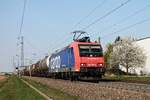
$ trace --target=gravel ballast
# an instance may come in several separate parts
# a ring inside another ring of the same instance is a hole
[[[62,91],[70,94],[76,96],[78,96],[80,100],[150,100],[150,93],[140,92],[128,90],[123,89],[119,88],[112,88],[108,86],[109,87],[105,87],[100,85],[102,83],[94,83],[78,82],[73,82],[66,80],[56,80],[47,78],[31,77],[24,77],[33,80],[37,82],[39,82],[43,84],[47,85],[52,88],[58,89]],[[126,83],[123,84],[128,86],[130,84]],[[107,84],[109,84],[108,81]]]

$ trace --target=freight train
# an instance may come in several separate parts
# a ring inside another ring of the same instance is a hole
[[[49,56],[47,56],[42,60],[41,60],[36,63],[26,67],[24,70],[24,74],[26,75],[37,76],[47,77],[60,78],[64,79],[77,80],[81,78],[88,78],[101,79],[101,78],[105,71],[104,60],[102,47],[100,43],[101,42],[91,42],[89,37],[84,37],[80,38],[74,38],[74,40],[71,44],[60,50],[58,50],[54,53]],[[76,35],[75,33],[74,37]]]

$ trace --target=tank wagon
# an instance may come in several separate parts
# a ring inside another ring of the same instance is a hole
[[[46,58],[40,61],[35,64],[34,75],[52,77],[56,78],[60,78],[67,79],[76,80],[83,77],[91,77],[96,79],[100,79],[104,73],[105,71],[104,60],[102,47],[100,43],[98,42],[91,42],[89,37],[85,37],[78,39],[74,39],[74,41],[69,45],[62,49],[58,51],[58,50],[50,56],[44,57]],[[35,73],[36,71],[36,75]]]
[[[47,77],[48,73],[49,65],[49,60],[50,56],[46,56],[45,58],[39,61],[38,61],[35,63],[31,65],[27,66],[26,67],[24,70],[24,75],[31,76],[29,75],[33,76],[46,77]]]

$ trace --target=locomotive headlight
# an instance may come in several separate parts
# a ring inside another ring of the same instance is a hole
[[[98,66],[102,67],[104,65],[101,63],[99,63]]]
[[[86,64],[84,63],[79,64],[82,66],[86,66]]]

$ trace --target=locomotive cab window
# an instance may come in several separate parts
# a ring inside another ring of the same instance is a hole
[[[100,45],[79,45],[79,52],[81,57],[91,57],[89,56],[95,57],[99,57],[103,56],[102,53],[102,49]]]

